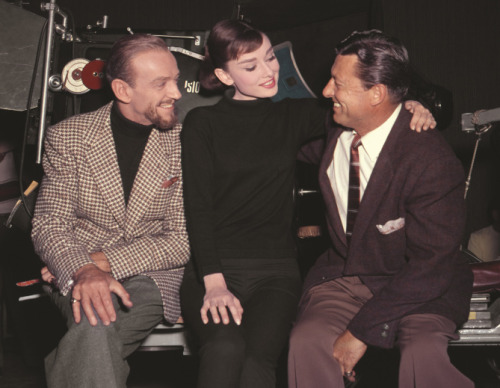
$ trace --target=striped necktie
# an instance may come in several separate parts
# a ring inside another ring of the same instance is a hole
[[[349,175],[348,202],[347,211],[346,234],[347,243],[350,244],[352,233],[356,219],[360,203],[360,192],[359,153],[358,148],[361,143],[361,136],[356,133],[351,145],[351,155]]]

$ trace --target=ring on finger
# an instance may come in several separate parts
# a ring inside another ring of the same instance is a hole
[[[345,374],[346,377],[351,377],[353,375],[353,371],[346,371]]]
[[[80,302],[80,300],[73,297],[70,299],[70,303],[73,304],[79,302]]]

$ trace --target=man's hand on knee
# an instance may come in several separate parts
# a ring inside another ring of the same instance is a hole
[[[108,325],[116,320],[116,313],[112,302],[111,293],[115,293],[120,298],[126,307],[132,307],[130,296],[120,283],[113,278],[109,273],[103,271],[93,264],[88,264],[79,269],[74,276],[74,286],[72,292],[72,303],[73,315],[76,323],[81,322],[81,310],[83,310],[89,322],[92,326],[96,326],[98,321],[95,315],[94,310],[104,325]]]
[[[353,370],[355,366],[367,350],[367,345],[352,335],[350,331],[346,330],[342,335],[338,337],[333,347],[333,356],[339,364],[342,373],[349,381],[354,382],[355,380],[355,373]]]

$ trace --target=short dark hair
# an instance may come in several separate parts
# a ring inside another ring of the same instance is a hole
[[[130,65],[133,58],[143,52],[151,50],[160,50],[169,51],[167,45],[161,38],[147,34],[131,34],[123,37],[116,41],[112,47],[110,54],[106,63],[106,78],[110,84],[115,79],[121,79],[133,87],[135,82],[133,71]]]
[[[391,99],[396,103],[403,101],[408,92],[411,79],[411,71],[408,54],[407,50],[399,40],[389,36],[377,30],[370,30],[360,32],[356,31],[341,42],[336,48],[336,55],[356,55],[358,59],[357,74],[366,90],[377,84],[383,84],[387,86]]]
[[[205,89],[214,91],[224,88],[224,86],[213,73],[216,68],[225,69],[228,61],[236,59],[241,55],[257,50],[263,44],[263,33],[245,22],[238,20],[222,20],[215,25],[210,32],[205,47],[205,58],[201,65],[200,70],[199,79],[201,84]]]

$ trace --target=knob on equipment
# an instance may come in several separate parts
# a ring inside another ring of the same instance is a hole
[[[98,90],[103,88],[104,84],[104,73],[105,61],[99,59],[95,59],[86,64],[84,67],[81,75],[83,83],[86,87],[92,90]]]
[[[66,64],[63,69],[61,74],[62,82],[62,88],[74,94],[84,94],[90,90],[84,83],[82,79],[82,73],[85,66],[90,62],[88,59],[80,58],[76,58]]]

